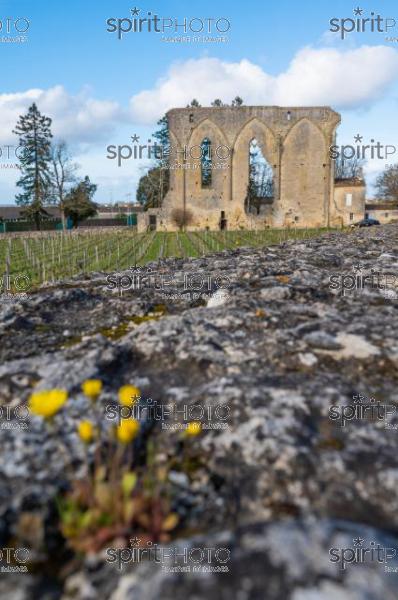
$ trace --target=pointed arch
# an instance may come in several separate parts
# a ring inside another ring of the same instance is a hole
[[[236,148],[239,141],[241,137],[245,136],[247,131],[252,131],[252,137],[255,137],[259,135],[258,131],[262,131],[264,136],[271,141],[275,141],[276,137],[272,129],[257,117],[252,117],[242,126],[236,135],[233,143],[233,147]]]
[[[198,143],[198,140],[205,137],[217,139],[227,146],[228,146],[228,142],[227,138],[221,128],[215,123],[210,119],[206,117],[196,125],[188,139],[187,146],[192,146]]]
[[[196,210],[207,209],[212,206],[219,207],[226,201],[229,195],[230,183],[230,150],[227,138],[221,128],[210,119],[206,117],[191,131],[184,152],[186,156],[186,168],[184,172],[186,188],[191,191],[191,198],[187,199],[188,204],[192,203]],[[207,149],[211,149],[211,160],[206,160],[206,153],[203,153],[203,144],[206,140]]]
[[[302,126],[300,125],[304,122],[309,124],[318,131],[325,140],[326,143],[326,138],[323,131],[318,125],[317,123],[308,118],[309,117],[303,116],[305,117],[300,117],[296,122],[292,123],[291,127],[288,130],[285,136],[284,141],[286,141],[290,134],[293,133],[296,128]]]
[[[249,154],[250,144],[253,139],[256,139],[262,154],[273,171],[274,197],[278,196],[279,166],[279,147],[277,139],[273,131],[257,117],[253,117],[242,127],[235,138],[233,148],[232,171],[232,177],[233,197],[237,198],[242,207],[247,205],[247,201],[250,190],[250,167]]]

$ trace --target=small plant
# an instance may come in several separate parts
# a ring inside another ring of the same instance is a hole
[[[143,540],[164,543],[170,539],[170,532],[178,525],[178,516],[171,510],[171,487],[168,483],[168,468],[153,463],[153,454],[149,450],[146,465],[131,471],[131,465],[128,446],[134,439],[133,435],[118,441],[115,446],[111,444],[103,447],[90,474],[86,479],[74,481],[71,489],[58,503],[61,520],[61,530],[70,547],[78,553],[96,552],[113,542],[123,546],[128,545],[128,541],[132,534],[137,535]]]
[[[143,542],[166,543],[179,523],[179,517],[173,509],[174,499],[174,489],[169,477],[170,470],[182,471],[189,475],[202,465],[203,461],[195,449],[194,439],[202,433],[202,424],[198,421],[189,422],[183,432],[178,434],[180,438],[178,455],[170,456],[156,445],[154,441],[148,441],[145,452],[135,456],[134,444],[140,433],[140,422],[132,418],[121,418],[118,424],[104,425],[99,400],[103,386],[99,379],[90,379],[82,383],[81,390],[89,401],[88,408],[89,415],[77,424],[76,433],[83,446],[86,465],[86,473],[84,479],[75,479],[73,472],[68,472],[69,488],[57,501],[60,518],[60,529],[70,548],[79,554],[97,552],[112,543],[120,547],[128,546],[131,536],[138,536]],[[63,408],[68,398],[66,390],[54,389],[34,392],[30,395],[29,404],[32,413],[42,418],[50,435],[57,435],[58,422],[52,419]],[[117,395],[120,406],[132,406],[141,401],[141,390],[133,385],[127,384],[120,387]]]
[[[168,466],[159,464],[154,445],[148,442],[145,464],[134,468],[133,444],[140,431],[140,425],[137,420],[130,418],[121,419],[120,423],[104,432],[97,417],[94,423],[89,420],[83,420],[78,424],[77,433],[86,450],[87,470],[88,474],[84,479],[71,481],[69,490],[58,502],[61,524],[61,531],[71,548],[79,553],[97,552],[112,541],[126,545],[132,534],[139,535],[141,539],[156,542],[166,542],[170,537],[170,532],[178,525],[178,517],[171,509],[172,500],[171,485],[168,480]],[[131,406],[139,401],[141,394],[140,389],[132,385],[123,385],[118,392],[119,403],[123,406]],[[97,380],[87,380],[82,385],[83,393],[91,400],[96,400],[101,393],[102,383]],[[192,431],[189,435],[197,435]]]

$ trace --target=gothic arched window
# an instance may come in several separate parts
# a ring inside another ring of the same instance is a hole
[[[212,157],[211,142],[207,137],[201,142],[201,188],[207,188],[211,187],[212,183]]]

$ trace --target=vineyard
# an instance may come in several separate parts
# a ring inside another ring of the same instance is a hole
[[[303,229],[250,231],[182,232],[177,233],[165,232],[138,233],[131,229],[104,231],[103,229],[92,231],[48,232],[17,235],[0,238],[0,260],[2,277],[8,277],[9,282],[19,277],[29,282],[30,289],[45,282],[53,283],[63,279],[96,271],[113,272],[125,269],[133,265],[143,265],[149,262],[170,257],[198,257],[243,246],[259,247],[277,244],[290,239],[306,239],[326,230],[314,229]],[[22,292],[23,285],[17,285]]]

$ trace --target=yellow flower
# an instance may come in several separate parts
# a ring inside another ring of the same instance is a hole
[[[91,379],[84,381],[81,387],[84,394],[89,398],[93,400],[94,400],[98,397],[101,392],[102,388],[102,381],[97,379]]]
[[[138,434],[140,427],[139,422],[134,419],[123,419],[120,424],[117,428],[116,432],[117,438],[122,444],[127,444],[134,440]]]
[[[202,430],[202,427],[201,422],[197,421],[193,421],[189,423],[188,423],[185,431],[185,435],[189,437],[194,437],[200,434]]]
[[[141,394],[140,389],[132,385],[125,385],[120,388],[118,394],[120,404],[127,406],[131,406],[136,403]]]
[[[62,408],[66,401],[68,396],[67,391],[59,389],[54,389],[52,390],[45,390],[34,392],[31,395],[29,399],[29,410],[34,414],[46,418],[50,418],[53,416]]]
[[[78,425],[78,432],[79,436],[83,442],[87,443],[91,442],[94,436],[95,430],[93,425],[91,421],[86,420],[82,420]]]

